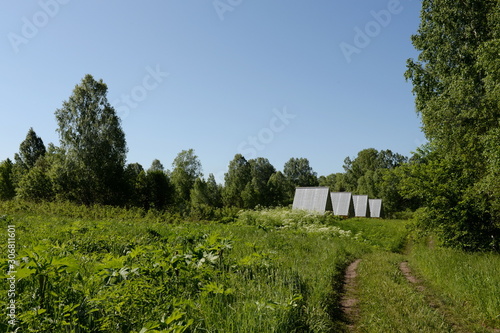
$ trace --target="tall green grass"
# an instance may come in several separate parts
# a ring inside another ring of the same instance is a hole
[[[386,250],[392,252],[400,252],[404,249],[410,229],[408,228],[409,222],[405,220],[385,220],[361,218],[341,220],[334,224],[343,229],[348,230],[357,235],[358,239],[368,244],[377,249]]]
[[[471,331],[484,332],[488,328],[495,328],[500,329],[500,255],[491,253],[469,253],[454,249],[436,247],[432,249],[421,243],[413,248],[409,257],[409,262],[434,291],[440,295],[456,318],[460,319]]]
[[[39,211],[33,203],[25,206],[4,207],[0,214],[9,213],[2,224],[16,224],[18,255],[18,302],[23,305],[18,311],[19,326],[22,331],[39,332],[168,332],[326,332],[343,330],[343,325],[338,306],[344,269],[349,262],[370,250],[368,245],[356,241],[353,234],[325,222],[324,217],[282,210],[259,212],[242,212],[236,223],[167,223],[165,218],[106,207],[79,207],[71,212],[71,205],[41,204]],[[0,301],[7,302],[6,284],[1,284]],[[259,224],[243,222],[252,213]],[[9,330],[5,322],[0,322],[0,332]],[[2,273],[8,271],[5,261],[1,262]],[[290,215],[288,219],[281,219],[282,214]],[[0,236],[5,238],[6,227]]]
[[[360,319],[356,329],[360,332],[378,332],[382,333],[391,332],[453,332],[452,325],[445,320],[441,314],[429,305],[423,294],[416,291],[408,282],[399,269],[399,265],[404,259],[403,255],[386,252],[377,252],[365,256],[358,268],[358,273],[360,305]]]
[[[0,202],[0,237],[6,239],[7,224],[16,224],[18,257],[18,291],[20,331],[35,332],[288,332],[341,332],[347,329],[339,305],[345,268],[356,258],[364,258],[359,267],[358,282],[361,314],[357,328],[364,332],[447,332],[453,329],[441,312],[429,306],[425,295],[416,291],[399,272],[398,265],[402,260],[409,260],[411,267],[429,283],[428,289],[444,300],[458,315],[461,310],[469,322],[477,321],[474,330],[479,331],[498,326],[499,304],[498,294],[500,258],[492,254],[469,254],[456,251],[415,246],[407,256],[402,254],[409,231],[405,221],[360,219],[342,220],[328,214],[321,216],[282,208],[252,211],[228,212],[222,223],[185,221],[169,213],[99,206],[83,207],[67,203],[40,203]],[[0,286],[0,302],[7,303],[6,282]],[[0,332],[11,331],[6,322],[0,321]],[[3,259],[0,264],[2,274],[9,270]]]

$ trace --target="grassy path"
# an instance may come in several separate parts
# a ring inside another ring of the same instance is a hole
[[[482,332],[500,333],[494,321],[478,320],[477,316],[471,315],[468,309],[474,305],[462,303],[458,304],[453,302],[440,292],[435,290],[428,281],[424,280],[412,270],[405,255],[383,251],[377,251],[364,256],[353,263],[346,272],[345,287],[345,293],[341,304],[346,318],[347,330],[351,332]]]
[[[450,249],[436,247],[430,248],[425,243],[409,246],[405,249],[404,240],[398,236],[398,228],[393,221],[384,221],[384,225],[378,230],[380,222],[365,221],[354,225],[353,229],[363,234],[366,241],[372,243],[373,251],[362,256],[356,269],[346,273],[343,302],[347,302],[347,307],[341,302],[346,320],[346,327],[349,332],[468,332],[500,333],[500,257],[496,254],[472,254]],[[347,279],[348,274],[356,278]],[[344,226],[351,230],[348,224]],[[352,303],[349,307],[349,298]],[[380,235],[385,232],[389,234]]]

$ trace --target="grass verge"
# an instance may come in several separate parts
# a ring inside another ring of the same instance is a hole
[[[492,332],[495,327],[500,333],[500,255],[491,253],[468,253],[453,249],[436,247],[432,249],[422,244],[413,246],[409,256],[409,263],[430,288],[439,296],[450,315],[460,321],[468,332]]]
[[[439,312],[429,306],[424,296],[409,285],[399,268],[400,262],[404,259],[403,255],[386,252],[376,252],[365,256],[358,269],[358,274],[360,293],[360,319],[355,329],[360,332],[378,332],[382,333],[389,332],[453,332],[452,327]]]

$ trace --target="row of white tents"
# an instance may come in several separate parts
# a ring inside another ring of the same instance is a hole
[[[367,195],[354,195],[350,192],[330,192],[329,187],[300,187],[296,189],[293,204],[293,209],[305,210],[310,212],[323,213],[327,211],[333,211],[333,215],[345,217],[365,217],[380,218],[382,211],[382,199],[369,199]]]

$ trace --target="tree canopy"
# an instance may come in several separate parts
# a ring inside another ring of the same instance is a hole
[[[57,166],[57,184],[68,198],[87,204],[94,203],[115,203],[119,201],[121,186],[127,151],[125,135],[121,127],[120,121],[114,109],[107,100],[107,85],[101,80],[97,81],[90,75],[86,75],[74,89],[72,94],[67,101],[63,102],[63,106],[55,112],[60,140],[59,152],[61,157],[61,164]]]
[[[499,192],[500,184],[500,130],[500,64],[498,52],[500,44],[499,32],[500,4],[499,0],[423,0],[420,27],[417,34],[412,37],[413,44],[420,53],[417,60],[409,59],[406,76],[413,84],[417,111],[422,117],[423,129],[435,152],[434,159],[425,166],[416,166],[411,174],[421,186],[418,191],[428,194],[430,199],[426,201],[426,209],[420,220],[425,225],[439,226],[438,230],[446,230],[445,239],[449,244],[469,248],[486,247],[499,236],[500,216]],[[448,193],[444,197],[428,186],[428,182],[435,181],[438,176],[440,187]]]

